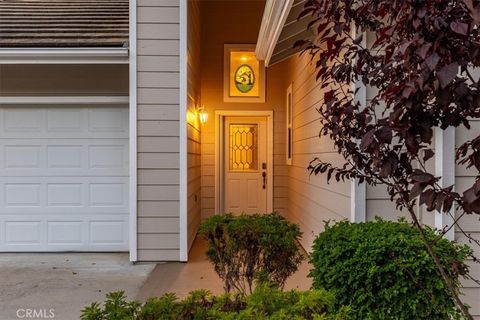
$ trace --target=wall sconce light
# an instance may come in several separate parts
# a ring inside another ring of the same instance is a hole
[[[205,124],[208,120],[208,113],[206,109],[202,106],[198,111],[199,119],[201,124]]]

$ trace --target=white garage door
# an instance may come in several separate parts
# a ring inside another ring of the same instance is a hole
[[[0,110],[0,251],[128,251],[128,107],[82,106],[2,106]]]

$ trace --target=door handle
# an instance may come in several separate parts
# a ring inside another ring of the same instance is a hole
[[[267,174],[264,170],[264,172],[262,172],[263,184],[263,189],[266,189],[266,180]]]

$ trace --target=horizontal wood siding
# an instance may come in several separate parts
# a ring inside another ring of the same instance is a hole
[[[464,302],[471,306],[471,314],[480,318],[480,285],[472,281],[463,281]],[[464,165],[457,165],[455,169],[456,176],[455,179],[455,190],[461,194],[473,184],[478,173],[474,168],[467,169]],[[456,128],[456,147],[458,147],[467,141],[472,139],[478,136],[480,132],[480,120],[471,121],[471,129],[469,130],[463,127]],[[460,225],[463,230],[477,240],[480,240],[480,217],[474,214],[472,215],[467,215],[460,220]],[[480,249],[478,245],[474,243],[470,243],[466,236],[461,232],[459,228],[456,228],[455,239],[461,243],[468,244],[474,250],[476,258],[480,256]],[[480,279],[480,266],[478,263],[468,262],[471,266],[470,275],[476,279]]]
[[[404,216],[407,220],[411,220],[410,216],[405,210],[401,211],[397,209],[395,204],[391,201],[385,186],[381,185],[376,186],[366,185],[366,210],[367,220],[374,220],[376,216],[381,218],[395,221]],[[426,211],[425,206],[417,206],[416,211],[422,223],[430,226],[434,226],[434,213]],[[376,88],[367,87],[367,102],[370,102],[378,92]],[[427,162],[427,168],[430,172],[435,173],[435,161],[433,158]],[[366,41],[370,48],[375,40],[375,36],[371,34],[367,34]],[[434,142],[430,148],[435,149]]]
[[[179,260],[179,116],[179,0],[174,1],[158,0],[137,0],[137,110],[138,192],[138,261],[158,261]]]
[[[187,135],[188,171],[187,204],[188,220],[187,218],[188,244],[189,249],[193,243],[201,220],[201,125],[196,110],[196,106],[200,103],[201,85],[200,38],[200,32],[201,28],[200,19],[200,7],[199,0],[192,0],[188,2],[188,51],[187,56],[189,57],[187,66],[188,80],[188,88],[187,92],[188,98]]]
[[[310,59],[307,55],[301,56],[296,55],[285,62],[288,72],[288,84],[293,83],[293,160],[287,171],[288,189],[288,206],[287,213],[289,218],[300,226],[304,234],[302,244],[308,251],[311,247],[314,237],[324,229],[324,220],[341,220],[350,218],[350,182],[342,183],[331,182],[327,184],[326,175],[310,176],[307,168],[311,160],[318,157],[325,161],[331,162],[340,165],[344,162],[343,158],[334,150],[332,141],[328,138],[324,137],[319,138],[320,124],[317,110],[323,97],[323,92],[315,78],[314,66],[310,63]]]

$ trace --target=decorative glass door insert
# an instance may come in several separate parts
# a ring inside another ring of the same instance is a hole
[[[229,167],[231,171],[247,171],[258,170],[258,124],[230,124],[229,133],[230,137],[229,152]]]

